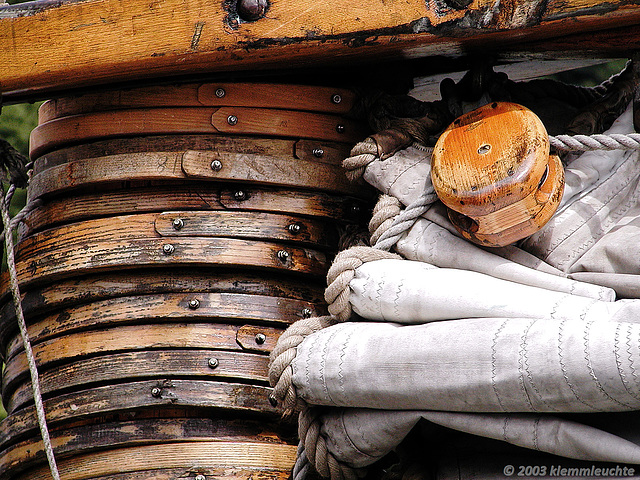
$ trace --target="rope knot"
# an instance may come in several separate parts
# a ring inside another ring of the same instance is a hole
[[[376,142],[372,137],[368,137],[364,141],[360,142],[353,147],[350,153],[350,157],[346,158],[343,162],[343,167],[345,168],[347,177],[350,181],[354,181],[361,177],[364,173],[366,166],[377,158],[378,158],[378,146]]]

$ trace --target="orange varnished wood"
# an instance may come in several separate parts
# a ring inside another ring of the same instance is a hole
[[[186,107],[184,108],[146,108],[90,113],[59,118],[40,124],[32,131],[30,139],[30,156],[35,159],[48,152],[70,144],[88,142],[104,138],[140,135],[222,134],[275,136],[289,138],[306,138],[332,142],[356,143],[366,137],[367,131],[357,122],[333,115],[275,109],[239,107],[201,108]]]
[[[431,175],[434,187],[441,201],[449,208],[451,220],[465,238],[487,246],[505,246],[534,233],[549,220],[559,204],[564,184],[563,168],[558,158],[549,156],[549,141],[545,127],[536,115],[524,107],[512,103],[494,102],[459,117],[440,136],[433,152]]]
[[[527,46],[538,47],[547,39],[570,38],[572,34],[614,28],[618,37],[626,35],[631,25],[637,26],[640,16],[636,5],[624,1],[584,0],[519,2],[515,0],[503,0],[496,12],[494,0],[474,0],[465,8],[457,9],[440,2],[413,0],[398,2],[367,0],[346,3],[341,0],[330,0],[301,5],[297,0],[272,1],[266,17],[252,22],[241,22],[234,12],[202,0],[166,0],[149,8],[148,1],[136,0],[115,4],[98,0],[84,0],[79,2],[55,2],[54,6],[14,7],[0,11],[0,43],[5,46],[0,52],[0,63],[3,67],[0,82],[5,93],[12,97],[89,85],[105,84],[125,80],[207,72],[249,71],[317,66],[322,68],[369,64],[373,74],[380,74],[379,63],[384,60],[446,54],[461,55],[475,48],[486,52],[525,51],[520,58],[527,59]],[[561,53],[602,52],[623,55],[638,47],[637,35],[631,35],[626,42],[565,42]],[[32,42],[34,30],[38,32],[38,43]]]

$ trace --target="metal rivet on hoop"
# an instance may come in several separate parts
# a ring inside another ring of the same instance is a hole
[[[302,228],[300,224],[298,223],[293,223],[288,226],[288,231],[292,234],[294,235],[299,234]]]
[[[151,395],[155,398],[159,398],[161,396],[162,392],[161,388],[157,387],[153,387],[151,391]]]
[[[193,299],[189,301],[188,305],[190,309],[194,310],[199,308],[200,306],[200,301],[197,299]]]
[[[181,230],[184,226],[184,222],[183,220],[179,218],[175,218],[172,222],[172,227],[173,225],[174,230]]]
[[[212,357],[208,359],[208,366],[212,369],[214,369],[218,367],[219,365],[219,360],[216,358]]]
[[[256,344],[261,345],[263,345],[266,341],[267,338],[265,334],[261,333],[257,333],[259,334],[256,334],[255,339]]]
[[[162,248],[164,254],[166,255],[170,255],[174,253],[175,249],[174,245],[170,244],[164,244]]]
[[[233,195],[236,201],[243,201],[247,199],[247,195],[245,191],[241,190],[236,190]]]
[[[217,172],[221,170],[223,167],[223,165],[221,161],[219,160],[213,160],[211,163],[211,169]]]
[[[324,150],[321,148],[317,147],[312,150],[312,154],[316,157],[319,158],[323,157],[324,153]]]
[[[304,308],[302,311],[302,317],[305,318],[309,318],[313,315],[313,311],[309,308]]]
[[[216,97],[221,98],[225,97],[226,93],[226,91],[222,88],[217,88],[215,91],[215,93]]]
[[[338,124],[336,127],[336,131],[339,133],[344,133],[345,131],[345,126],[341,124]]]
[[[229,115],[227,119],[228,124],[232,126],[236,125],[238,122],[238,117],[234,115]]]
[[[281,250],[277,252],[277,256],[280,261],[285,262],[289,259],[289,255],[290,256],[288,252],[284,250]]]
[[[342,99],[341,95],[339,94],[334,94],[332,97],[332,101],[334,104],[338,104],[341,103]]]
[[[199,474],[195,476],[194,480],[206,480],[206,476],[201,474]]]
[[[237,4],[237,11],[240,18],[244,21],[250,22],[258,20],[264,17],[268,9],[269,5],[268,0],[239,0]]]

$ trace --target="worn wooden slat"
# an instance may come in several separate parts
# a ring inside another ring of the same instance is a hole
[[[33,346],[34,356],[38,364],[44,367],[49,363],[67,361],[71,361],[80,357],[116,352],[169,348],[210,348],[230,350],[244,350],[237,340],[238,331],[240,327],[231,325],[194,323],[166,323],[150,325],[129,325],[99,330],[81,332],[47,340]],[[16,376],[28,369],[24,351],[17,349],[12,354],[7,356],[7,368],[10,372],[9,376]],[[282,330],[265,326],[260,328],[260,332],[264,332],[266,340],[260,347],[264,352],[273,349]],[[259,350],[255,346],[252,351]]]
[[[305,138],[353,144],[364,139],[368,132],[359,123],[334,115],[274,109],[238,107],[202,108],[184,107],[186,108],[148,108],[101,112],[96,112],[59,118],[40,124],[30,134],[30,157],[35,159],[48,152],[70,144],[83,143],[113,137],[152,135],[211,134],[222,133],[240,135],[252,134],[290,138]]]
[[[220,82],[216,83],[156,86],[133,89],[108,90],[80,96],[66,97],[47,101],[39,109],[38,120],[40,124],[62,117],[100,111],[152,107],[189,107],[206,106],[217,107],[226,106],[272,108],[343,114],[348,113],[354,105],[355,95],[353,91],[339,88],[284,84],[256,83],[236,83]]]
[[[286,472],[275,470],[257,470],[254,468],[246,468],[233,469],[222,467],[201,467],[197,470],[207,478],[213,478],[217,480],[245,480],[250,478],[254,480],[287,480],[290,476],[290,472]],[[187,467],[182,468],[166,469],[156,469],[152,470],[103,475],[96,477],[92,477],[92,480],[172,480],[193,477],[193,470]]]
[[[242,413],[262,414],[274,421],[277,417],[276,409],[267,401],[270,389],[266,387],[233,383],[198,380],[152,380],[110,385],[57,396],[44,402],[48,421],[52,428],[56,428],[63,422],[73,420],[74,422],[97,416],[143,409],[153,409],[157,410],[186,407],[216,408],[218,412],[210,411],[211,416],[232,410]],[[4,450],[9,446],[38,431],[38,426],[34,406],[29,406],[10,415],[0,423],[0,449]],[[150,394],[153,388],[160,388],[160,395],[156,397]]]
[[[324,301],[323,293],[326,286],[325,282],[309,280],[303,283],[282,275],[276,277],[264,274],[259,275],[240,271],[230,271],[226,269],[178,269],[168,268],[160,270],[138,270],[131,272],[111,272],[106,275],[92,275],[64,280],[25,292],[22,301],[23,308],[26,318],[31,319],[34,315],[42,316],[56,309],[116,297],[170,293],[222,292],[289,298],[322,305]],[[17,329],[14,307],[12,302],[5,294],[4,303],[0,312],[0,338],[6,337],[7,333]]]
[[[616,27],[618,35],[624,35],[629,25],[637,25],[640,17],[637,6],[622,0],[567,0],[522,2],[504,0],[496,10],[494,0],[474,0],[465,8],[452,7],[445,3],[420,0],[389,2],[385,0],[365,0],[346,4],[340,0],[330,0],[302,5],[296,0],[272,2],[265,17],[256,21],[240,21],[233,3],[218,6],[202,0],[166,0],[149,8],[148,2],[141,0],[115,4],[98,0],[83,0],[8,7],[0,10],[0,42],[7,47],[0,52],[0,63],[4,66],[0,81],[8,98],[28,98],[36,93],[143,78],[207,72],[253,71],[263,69],[344,67],[351,64],[356,70],[369,62],[372,75],[379,74],[383,60],[448,54],[457,57],[475,48],[487,52],[505,52],[523,44],[544,45],[546,39]],[[624,54],[639,47],[637,35],[625,45],[614,41],[587,45],[568,42],[562,48],[579,55],[601,52]],[[33,31],[38,31],[38,42],[33,41]]]
[[[293,445],[277,445],[251,442],[187,442],[113,449],[106,452],[93,453],[61,461],[59,465],[60,474],[66,480],[87,480],[96,476],[114,474],[130,471],[147,470],[162,468],[189,467],[190,469],[209,468],[216,466],[255,468],[280,471],[285,479],[295,462],[297,446]],[[42,467],[17,478],[35,480],[48,480],[52,478],[48,467]]]
[[[21,243],[17,257],[18,280],[25,285],[45,279],[71,277],[86,273],[98,273],[109,269],[178,266],[240,266],[291,272],[305,273],[314,276],[324,276],[329,266],[326,256],[319,251],[271,242],[265,242],[228,238],[175,237],[151,238],[135,232],[136,221],[129,219],[123,224],[117,224],[121,217],[110,220],[114,228],[94,222],[96,229],[86,228],[80,224],[48,230],[28,238]],[[0,291],[7,290],[4,281]],[[127,224],[131,231],[127,232]]]
[[[306,245],[320,249],[335,250],[338,238],[335,226],[319,220],[288,215],[284,215],[262,212],[218,211],[213,212],[191,211],[173,211],[160,213],[155,219],[155,229],[162,236],[190,237],[195,236],[207,237],[212,236],[264,239],[295,242],[295,244]]]
[[[255,182],[259,184],[269,184],[281,186],[296,186],[302,188],[311,188],[324,191],[342,193],[350,195],[358,195],[363,190],[369,194],[370,189],[361,189],[347,180],[344,170],[330,165],[300,159],[293,162],[288,159],[275,157],[267,158],[261,155],[221,151],[210,151],[188,150],[182,156],[182,168],[188,177],[200,179],[239,180]],[[219,161],[221,165],[220,170],[214,170],[210,167],[213,161]],[[298,179],[294,183],[291,179]]]
[[[220,151],[263,155],[267,157],[301,158],[305,156],[313,155],[313,149],[325,145],[330,147],[322,158],[318,158],[318,162],[340,165],[343,159],[349,156],[351,145],[332,142],[328,143],[305,142],[293,140],[269,138],[225,136],[217,135],[174,135],[168,136],[133,137],[129,138],[116,138],[78,145],[51,152],[36,160],[34,164],[34,176],[47,169],[55,166],[81,160],[96,159],[100,163],[102,158],[117,155],[156,152],[178,152],[182,153],[187,150],[220,150]]]
[[[361,223],[368,203],[353,197],[335,196],[319,192],[273,189],[250,185],[228,185],[220,186],[210,183],[193,182],[195,185],[164,185],[132,187],[113,191],[102,191],[98,193],[76,194],[72,197],[47,198],[42,205],[28,214],[22,225],[21,236],[27,236],[47,227],[105,216],[153,212],[168,210],[199,210],[203,211],[228,209],[232,210],[261,211],[318,217],[340,222]]]
[[[50,397],[53,393],[68,389],[83,390],[90,385],[121,382],[136,379],[169,378],[231,379],[268,386],[268,357],[263,355],[206,349],[201,350],[161,350],[134,352],[106,355],[55,366],[54,369],[40,370],[40,385],[42,394]],[[3,374],[2,392],[5,408],[12,413],[34,399],[27,371],[19,372],[15,369],[10,369]]]
[[[348,182],[342,166],[295,158],[291,155],[275,157],[258,154],[246,154],[225,150],[203,151],[187,150],[183,152],[172,152],[152,151],[141,153],[118,154],[69,162],[52,167],[34,176],[30,184],[29,198],[35,198],[48,194],[60,193],[75,188],[134,181],[170,181],[190,179],[251,182],[255,184],[270,185],[312,189],[350,195],[371,197],[371,189],[365,187],[360,183]],[[216,172],[211,166],[213,160],[222,161],[222,168]]]
[[[34,344],[48,339],[78,331],[94,329],[107,325],[112,327],[136,322],[171,321],[208,321],[246,323],[252,321],[285,327],[304,316],[305,309],[311,312],[322,311],[322,306],[298,300],[266,296],[228,293],[195,292],[186,295],[181,293],[170,293],[155,295],[143,295],[128,297],[117,297],[65,309],[42,319],[28,326],[29,337]],[[13,355],[21,346],[21,341],[8,342],[7,356]],[[191,301],[197,302],[196,308],[192,308]],[[2,331],[3,337],[6,332]]]
[[[50,432],[57,459],[104,449],[106,447],[114,448],[148,444],[174,443],[184,441],[190,442],[197,441],[257,442],[269,444],[288,444],[276,435],[274,426],[246,418],[241,420],[221,419],[195,417],[193,418],[170,418],[138,419],[131,421],[90,423]],[[3,460],[0,465],[0,477],[14,475],[37,464],[46,463],[42,442],[38,436],[19,443],[0,453]],[[147,475],[156,475],[159,470],[154,470]],[[170,478],[180,478],[180,474]]]

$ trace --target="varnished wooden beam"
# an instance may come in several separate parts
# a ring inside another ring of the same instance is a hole
[[[264,18],[244,22],[238,15],[235,0],[95,0],[53,1],[47,0],[0,8],[0,85],[5,101],[24,100],[80,87],[171,76],[276,69],[339,67],[350,64],[435,56],[457,57],[472,49],[499,52],[526,52],[537,47],[544,49],[546,40],[554,40],[548,45],[584,55],[584,46],[570,41],[571,36],[606,30],[613,41],[589,45],[590,51],[623,56],[640,46],[638,35],[628,38],[628,27],[640,24],[640,7],[624,0],[472,0],[466,7],[456,8],[466,3],[452,0],[362,0],[355,2],[340,0],[272,0]]]

